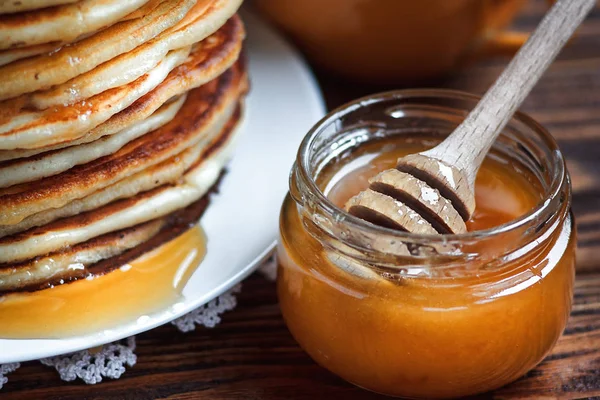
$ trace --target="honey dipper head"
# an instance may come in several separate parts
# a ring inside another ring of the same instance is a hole
[[[417,154],[399,159],[397,169],[385,170],[369,180],[370,188],[349,199],[345,208],[351,214],[378,225],[419,234],[457,234],[466,232],[465,220],[469,218],[475,206],[474,199],[466,180],[462,176],[459,171],[433,158]],[[456,187],[463,192],[455,193]]]
[[[413,154],[398,159],[396,169],[411,175],[439,191],[442,196],[450,201],[465,222],[471,217],[475,209],[475,202],[473,186],[467,176],[459,169],[441,160],[421,154]]]
[[[346,205],[346,209],[352,214],[360,218],[381,226],[420,234],[433,234],[437,233],[430,223],[409,207],[400,201],[390,196],[368,188],[350,199]]]

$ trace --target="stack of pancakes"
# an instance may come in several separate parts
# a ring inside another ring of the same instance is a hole
[[[236,12],[242,0],[0,0],[0,293],[41,289],[108,271],[170,239],[198,221],[231,153],[235,130],[241,118],[241,107],[248,85],[244,63],[239,59],[245,30]]]

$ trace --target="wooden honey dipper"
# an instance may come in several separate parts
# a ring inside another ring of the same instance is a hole
[[[466,222],[475,210],[474,184],[478,170],[492,144],[547,68],[595,4],[595,0],[558,0],[511,62],[469,115],[444,141],[432,149],[400,158],[396,167],[382,172],[371,179],[369,188],[352,197],[346,204],[346,210],[351,214],[378,225],[419,234],[452,233],[466,233]]]

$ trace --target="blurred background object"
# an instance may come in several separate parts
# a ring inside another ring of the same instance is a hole
[[[441,77],[468,61],[494,55],[513,55],[528,37],[527,33],[507,31],[506,28],[528,0],[424,0],[420,1],[398,0],[255,0],[256,6],[263,14],[292,38],[304,52],[311,62],[319,67],[342,76],[363,82],[380,84],[415,83]]]

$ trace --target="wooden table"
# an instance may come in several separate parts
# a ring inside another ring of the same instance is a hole
[[[278,306],[273,284],[258,274],[245,281],[237,309],[225,315],[222,323],[213,329],[201,329],[188,334],[179,333],[173,326],[165,326],[138,336],[138,363],[117,381],[105,381],[95,386],[62,382],[55,371],[36,362],[26,363],[16,372],[9,375],[9,382],[0,392],[1,400],[58,398],[63,399],[153,399],[157,398],[202,399],[377,399],[381,397],[351,386],[318,366],[297,346],[284,325]],[[580,31],[578,39],[564,51],[531,94],[523,108],[552,132],[559,141],[568,159],[574,190],[573,207],[577,218],[579,241],[575,302],[568,327],[552,353],[540,366],[518,381],[496,392],[479,398],[588,398],[600,395],[600,10],[596,9]],[[471,66],[452,78],[436,85],[481,93],[488,87],[501,70],[507,60],[496,60]],[[318,73],[329,107],[334,107],[357,96],[388,88],[359,87],[335,81],[332,77]],[[546,8],[541,0],[528,5],[517,22],[518,28],[532,29]]]

